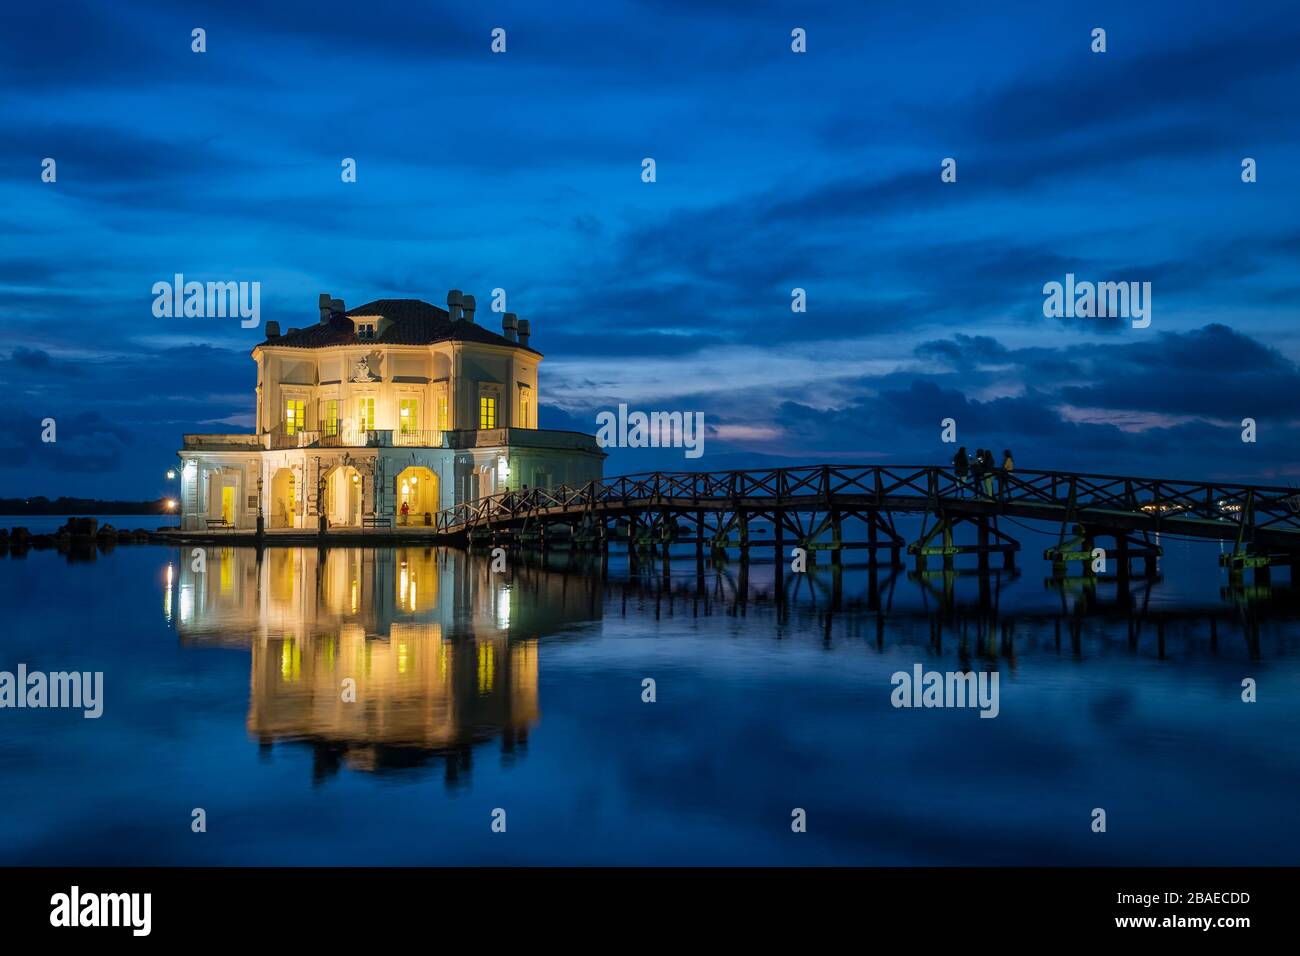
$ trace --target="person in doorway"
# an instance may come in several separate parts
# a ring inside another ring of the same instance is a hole
[[[405,525],[409,524],[409,502],[403,500],[401,507],[401,523]]]

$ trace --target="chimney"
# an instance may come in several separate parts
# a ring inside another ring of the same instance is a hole
[[[465,320],[472,323],[474,320],[474,314],[476,310],[476,301],[474,295],[464,295],[463,302],[464,314]]]
[[[463,318],[463,298],[461,290],[453,289],[448,292],[447,297],[447,303],[449,316],[452,322],[459,321]]]
[[[266,321],[265,325],[266,335],[268,340],[278,338],[280,335],[280,330],[278,321]]]
[[[330,314],[344,314],[346,311],[344,300],[340,299],[330,299],[329,306]]]
[[[330,307],[331,299],[329,293],[322,292],[319,296],[319,308],[320,322],[324,323],[328,321],[330,314]]]
[[[518,320],[518,338],[519,344],[526,347],[529,345],[530,329],[530,322],[526,319]]]
[[[503,316],[502,325],[504,337],[512,342],[517,341],[517,328],[518,326],[516,313],[510,312],[506,312]]]

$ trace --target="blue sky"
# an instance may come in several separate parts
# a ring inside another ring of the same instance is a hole
[[[680,450],[617,450],[606,473],[783,461],[926,462],[949,459],[938,422],[955,417],[962,444],[1014,449],[1020,466],[1300,483],[1300,274],[1300,121],[1300,13],[1288,3],[998,4],[893,4],[718,2],[418,5],[407,2],[148,4],[9,5],[0,16],[0,279],[7,308],[0,311],[0,494],[158,496],[183,432],[251,429],[255,370],[248,351],[264,334],[230,319],[154,318],[151,285],[171,278],[260,281],[263,319],[297,326],[313,323],[322,290],[355,305],[380,297],[417,297],[441,304],[449,287],[477,294],[483,323],[490,289],[503,287],[542,352],[542,425],[595,431],[595,412],[625,402],[636,409],[703,411],[708,429],[703,459],[685,460]],[[1147,330],[1116,320],[1043,318],[1041,286],[1070,272],[1083,279],[1151,281],[1154,319]],[[1241,418],[1258,419],[1259,441],[1241,443]],[[790,52],[792,28],[807,29],[808,53]],[[58,443],[40,442],[42,418],[57,419]],[[1241,183],[1242,158],[1257,159],[1258,183]],[[942,158],[957,159],[957,183],[939,181]],[[492,28],[507,30],[507,53],[490,53]],[[1090,52],[1092,28],[1107,29],[1107,53]],[[207,30],[207,53],[190,52],[192,28]],[[342,158],[357,159],[357,183],[340,181]],[[41,182],[42,158],[57,159],[58,182]],[[807,289],[807,313],[790,311],[793,287]],[[657,160],[657,183],[641,182],[642,158]]]

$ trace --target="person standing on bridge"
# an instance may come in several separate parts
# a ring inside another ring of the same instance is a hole
[[[1008,449],[1004,449],[1002,463],[999,478],[1001,496],[1005,498],[1009,477],[1014,470],[1014,463],[1011,451]]]
[[[975,498],[980,496],[985,467],[985,450],[982,448],[977,448],[971,462],[971,471]]]
[[[992,500],[993,492],[994,474],[996,467],[994,457],[990,449],[984,449],[981,454],[981,471],[983,476],[983,480],[985,496]]]
[[[964,497],[967,478],[970,468],[970,464],[967,451],[965,446],[960,446],[952,461],[956,483],[958,497]]]

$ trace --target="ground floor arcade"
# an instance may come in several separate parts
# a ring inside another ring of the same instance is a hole
[[[260,516],[266,531],[318,530],[322,515],[330,529],[431,524],[437,511],[498,493],[525,487],[577,486],[600,476],[603,457],[570,449],[458,448],[362,447],[333,449],[312,447],[276,450],[228,447],[183,449],[179,481],[182,530],[255,530]]]

